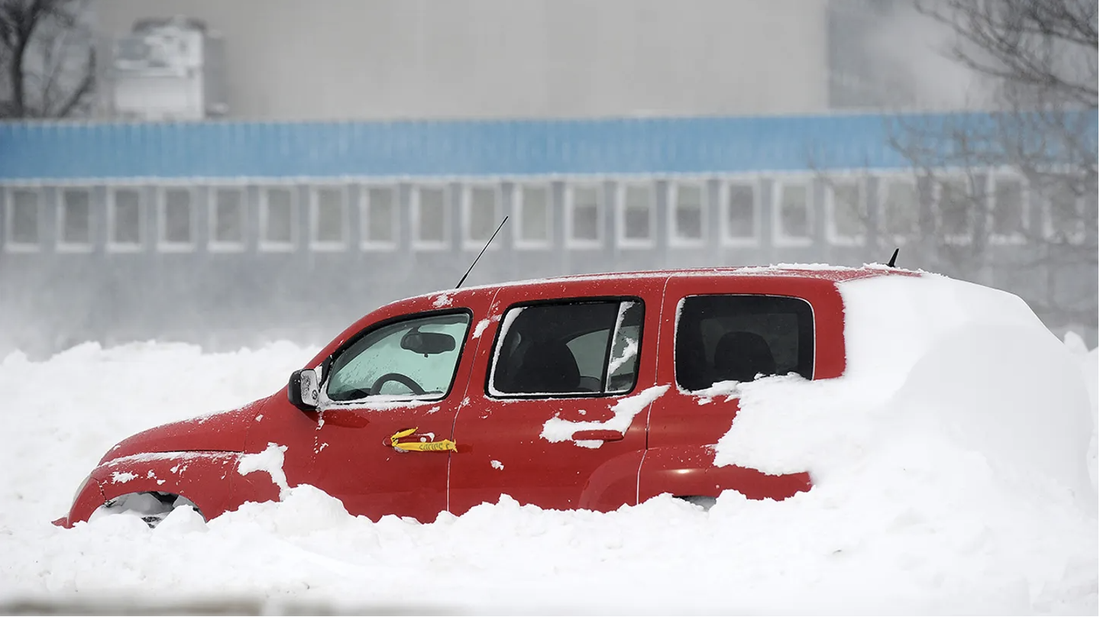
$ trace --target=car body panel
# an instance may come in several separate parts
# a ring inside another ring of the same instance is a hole
[[[244,451],[248,432],[252,427],[252,419],[261,414],[267,399],[261,399],[237,409],[200,416],[178,422],[162,425],[136,434],[120,442],[107,452],[100,461],[101,465],[112,460],[144,453],[200,450],[238,452]]]
[[[806,473],[770,475],[754,469],[735,466],[714,467],[714,446],[682,445],[651,448],[646,452],[638,478],[638,495],[640,502],[665,493],[680,497],[716,497],[726,490],[735,490],[750,499],[768,499],[781,500],[811,489],[810,475]]]
[[[264,501],[279,498],[279,489],[264,472],[255,472],[258,476],[247,478],[239,474],[238,465],[241,454],[229,452],[188,451],[145,453],[116,458],[96,468],[74,502],[65,523],[87,520],[99,505],[127,494],[146,492],[165,492],[189,498],[205,516],[236,509],[246,501]]]

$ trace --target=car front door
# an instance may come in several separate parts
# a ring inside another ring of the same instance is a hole
[[[471,324],[477,311],[485,307],[464,306],[393,317],[369,327],[348,342],[326,362],[321,390],[320,419],[314,442],[314,478],[318,485],[342,501],[350,513],[365,515],[374,520],[388,514],[413,517],[427,523],[446,508],[447,469],[452,428],[461,393],[465,390],[476,342],[470,343]]]
[[[482,502],[496,502],[502,494],[548,509],[585,508],[606,510],[636,501],[637,471],[646,446],[646,407],[654,395],[654,361],[662,277],[639,280],[602,281],[597,295],[571,294],[569,289],[505,287],[498,292],[491,311],[491,324],[484,332],[483,352],[474,368],[464,404],[457,415],[454,434],[458,450],[452,457],[450,480],[450,510],[457,515]]]

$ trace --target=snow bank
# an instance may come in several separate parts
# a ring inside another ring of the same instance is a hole
[[[24,354],[16,351],[0,359],[0,391],[5,395],[0,407],[10,441],[0,451],[0,526],[50,521],[67,512],[74,490],[107,450],[123,438],[152,427],[242,405],[280,389],[292,371],[303,366],[318,351],[279,341],[256,350],[245,349],[231,353],[206,354],[196,345],[142,342],[105,349],[93,342],[77,346],[42,362],[30,362]]]
[[[919,279],[879,278],[841,284],[846,306],[847,371],[840,379],[812,382],[796,377],[776,377],[740,385],[740,412],[716,450],[716,465],[737,464],[776,474],[809,470],[816,486],[778,510],[767,505],[741,504],[743,508],[791,517],[787,540],[805,547],[832,541],[853,562],[881,563],[885,569],[864,574],[871,587],[905,595],[896,578],[906,576],[928,603],[914,611],[936,610],[936,602],[960,602],[958,612],[998,608],[1008,613],[1069,610],[1060,594],[1076,589],[1092,612],[1096,605],[1097,554],[1096,483],[1089,478],[1090,437],[1095,445],[1095,397],[1090,400],[1088,383],[1095,387],[1096,367],[1084,370],[1071,348],[1057,340],[1016,296],[941,277],[925,276]],[[878,592],[861,594],[871,603]]]
[[[1081,505],[1079,478],[1070,464],[1089,437],[1063,434],[1079,425],[1083,373],[1096,385],[1096,353],[1066,356],[1042,336],[1009,337],[1004,334],[1030,328],[1034,319],[1009,297],[947,287],[935,305],[923,306],[904,289],[871,289],[869,283],[845,285],[844,294],[875,323],[853,333],[856,359],[846,377],[826,383],[774,377],[742,386],[744,410],[719,454],[778,470],[808,465],[819,483],[813,490],[783,502],[751,501],[727,492],[709,512],[666,496],[610,513],[542,511],[505,497],[457,517],[443,514],[431,525],[387,516],[377,523],[348,515],[340,503],[311,486],[289,488],[279,503],[250,504],[207,523],[184,507],[173,512],[153,531],[132,515],[105,516],[67,531],[47,523],[65,512],[81,478],[114,442],[141,429],[217,409],[232,408],[276,390],[316,352],[284,344],[229,354],[202,354],[197,347],[144,343],[109,349],[87,344],[39,364],[15,353],[0,361],[0,391],[7,393],[2,412],[11,437],[0,454],[0,602],[26,600],[135,602],[147,612],[175,601],[250,599],[266,612],[649,613],[1097,613],[1097,518]],[[959,415],[985,403],[966,392],[965,383],[984,386],[1004,374],[996,404],[971,420]],[[1027,362],[994,358],[1012,374],[964,364],[980,344],[1000,357],[1027,348]],[[958,329],[929,331],[919,318],[930,311],[957,311]],[[998,311],[978,324],[961,319],[962,308],[986,301]],[[906,340],[883,340],[884,354],[872,358],[875,327],[899,329]],[[255,468],[278,469],[271,449],[253,461]],[[870,300],[885,291],[893,295],[887,311]],[[974,429],[989,419],[1005,424],[985,434]],[[1036,442],[1016,440],[1022,430],[1035,431]],[[929,383],[954,394],[939,397]],[[931,277],[923,285],[949,284]]]
[[[846,306],[847,367],[843,378],[814,382],[791,376],[777,377],[741,385],[741,410],[730,431],[719,443],[715,463],[751,466],[774,474],[810,470],[819,483],[839,467],[851,467],[870,448],[925,433],[954,442],[1016,472],[1041,474],[1091,503],[1095,501],[1085,462],[1094,414],[1079,362],[1068,347],[1056,339],[1017,296],[968,283],[929,275],[919,278],[884,277],[843,283],[840,287]]]

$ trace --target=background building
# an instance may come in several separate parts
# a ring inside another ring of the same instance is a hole
[[[224,41],[229,116],[248,119],[321,120],[417,118],[499,118],[816,113],[828,107],[827,3],[823,0],[689,0],[681,3],[656,0],[517,0],[506,2],[487,0],[325,0],[319,3],[290,0],[100,0],[95,7],[97,30],[106,43],[128,35],[136,21],[178,15],[200,20]],[[101,113],[113,114],[108,104]]]
[[[470,284],[539,276],[624,269],[810,262],[852,265],[884,260],[900,245],[902,266],[934,270],[1011,290],[1027,299],[1054,330],[1076,329],[1096,345],[1096,193],[1049,190],[1034,176],[995,157],[962,164],[941,148],[926,166],[897,144],[915,126],[988,127],[991,115],[960,110],[983,106],[980,88],[934,51],[942,33],[914,16],[907,3],[857,0],[574,0],[323,0],[97,0],[88,19],[103,62],[92,117],[80,122],[0,123],[0,322],[22,326],[0,331],[0,347],[52,351],[83,340],[179,339],[227,348],[281,337],[318,343],[383,301],[453,286],[504,216],[511,219],[470,278]],[[1066,116],[1070,132],[1083,134],[1095,160],[1096,113],[1094,109]]]

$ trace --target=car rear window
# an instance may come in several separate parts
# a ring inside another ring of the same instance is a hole
[[[703,295],[686,297],[681,302],[676,329],[675,370],[677,383],[682,389],[690,391],[701,390],[724,381],[751,381],[758,375],[782,375],[793,373],[812,380],[814,351],[813,314],[811,306],[801,298],[754,295]]]
[[[489,393],[494,396],[604,395],[630,392],[635,386],[644,310],[642,302],[636,299],[589,300],[585,299],[511,307],[504,315],[502,331],[497,340],[489,382]]]

